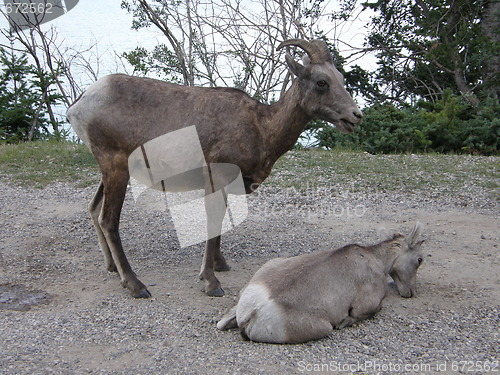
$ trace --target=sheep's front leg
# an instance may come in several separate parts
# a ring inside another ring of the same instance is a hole
[[[350,326],[356,322],[362,320],[369,318],[378,312],[382,306],[382,301],[385,295],[385,288],[383,284],[377,285],[367,285],[360,287],[360,291],[353,301],[352,305],[349,309],[348,314],[339,325],[337,329],[341,329]]]
[[[220,251],[220,236],[222,228],[222,224],[226,210],[226,198],[220,189],[214,193],[205,196],[205,205],[207,220],[207,232],[208,238],[206,243],[206,247],[200,274],[200,279],[204,281],[206,294],[210,296],[223,296],[224,292],[219,281],[215,275],[215,269],[220,270],[227,270],[228,266]]]
[[[337,328],[340,329],[342,329],[346,327],[349,327],[357,321],[358,320],[354,318],[348,315],[349,316],[346,316],[338,326]]]
[[[217,236],[217,240],[215,245],[214,266],[215,271],[221,272],[225,272],[230,270],[231,268],[227,263],[224,257],[221,252],[221,236]]]
[[[205,291],[208,296],[214,296],[218,297],[224,295],[224,291],[221,286],[220,282],[215,275],[214,271],[215,269],[215,250],[217,242],[217,238],[212,238],[207,240],[205,252],[201,269],[200,274],[200,279],[204,281],[205,285]]]

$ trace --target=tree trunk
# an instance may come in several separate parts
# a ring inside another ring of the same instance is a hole
[[[28,141],[32,141],[34,137],[34,133],[37,128],[39,127],[38,122],[39,117],[43,106],[44,106],[44,103],[42,99],[41,98],[39,104],[32,121],[30,127],[30,129],[28,135]]]
[[[461,19],[461,10],[459,4],[455,3],[450,7],[446,28],[449,30],[443,34],[443,40],[450,48],[450,58],[452,66],[453,79],[457,88],[469,103],[474,106],[478,106],[479,101],[475,95],[473,89],[467,81],[464,69],[465,65],[461,58],[458,45],[455,39],[455,32]]]
[[[486,0],[483,11],[483,17],[481,26],[484,35],[489,38],[490,42],[494,43],[494,48],[493,52],[484,64],[483,77],[487,89],[496,94],[499,99],[500,97],[500,55],[498,51],[500,47],[500,0]]]

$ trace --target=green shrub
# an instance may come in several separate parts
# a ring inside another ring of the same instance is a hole
[[[499,153],[500,145],[500,106],[497,99],[489,97],[483,104],[478,112],[474,114],[472,119],[468,121],[468,125],[463,135],[464,139],[462,149],[466,152],[476,154],[493,155]]]
[[[498,154],[500,133],[500,106],[496,98],[487,98],[477,107],[473,107],[460,97],[453,95],[450,91],[445,91],[441,100],[436,103],[420,102],[415,105],[402,108],[397,108],[390,104],[377,104],[365,109],[363,122],[353,134],[345,135],[330,127],[324,127],[318,134],[319,145],[328,149],[339,148],[347,148],[364,151],[375,154],[382,153],[412,153],[430,151],[445,153],[469,153],[489,155]]]
[[[390,104],[379,104],[365,109],[363,122],[353,134],[343,134],[332,128],[326,128],[318,134],[318,138],[322,147],[331,148],[340,147],[366,151],[372,153],[390,153],[413,152],[426,151],[430,142],[425,136],[423,129],[425,123],[417,111],[411,108],[403,110],[398,109]]]
[[[47,110],[60,102],[62,97],[52,88],[55,83],[50,74],[41,72],[29,63],[26,53],[19,54],[14,50],[7,50],[0,45],[0,143],[14,143],[54,137],[61,139],[66,135],[60,131],[56,120],[52,120]],[[53,131],[48,131],[51,126]]]

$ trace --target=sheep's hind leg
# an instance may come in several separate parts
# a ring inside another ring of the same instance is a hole
[[[104,186],[103,195],[103,200],[100,214],[98,219],[98,223],[109,247],[109,249],[121,279],[121,285],[131,291],[133,297],[138,298],[149,298],[151,295],[142,282],[137,277],[133,271],[125,255],[122,245],[119,233],[119,225],[120,215],[126,192],[129,177],[128,170],[117,165],[118,166],[111,166],[109,173],[103,174],[103,182]]]
[[[98,188],[88,208],[94,224],[95,230],[96,230],[100,246],[105,258],[106,267],[109,272],[117,272],[117,268],[113,260],[109,246],[102,230],[99,224],[99,216],[102,207],[104,186],[101,179]]]
[[[286,331],[287,339],[286,343],[300,343],[323,338],[329,335],[333,332],[333,327],[331,323],[325,319],[319,318],[303,312],[288,312],[286,315]]]

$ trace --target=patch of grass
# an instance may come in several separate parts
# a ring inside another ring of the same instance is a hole
[[[41,141],[17,144],[0,145],[0,172],[2,179],[17,185],[41,188],[53,182],[71,182],[79,186],[87,186],[98,182],[98,169],[95,160],[89,150],[83,145],[70,142]]]
[[[422,154],[372,155],[364,152],[348,151],[301,150],[287,153],[278,161],[270,177],[266,183],[283,188],[292,187],[300,191],[313,186],[334,186],[347,188],[351,190],[368,192],[374,189],[386,191],[412,192],[437,188],[441,189],[448,188],[453,192],[470,185],[489,190],[493,196],[499,197],[498,190],[500,186],[500,157],[493,157],[464,155]]]
[[[287,153],[279,159],[265,185],[283,188],[293,188],[300,192],[313,188],[325,188],[334,191],[368,192],[381,191],[419,194],[425,192],[430,195],[435,190],[441,193],[452,192],[459,192],[472,186],[485,191],[496,200],[500,199],[500,157],[484,156],[429,154],[372,155],[364,152],[353,151],[295,150]],[[71,182],[79,186],[95,185],[99,179],[98,167],[92,155],[84,145],[67,142],[40,141],[14,145],[0,145],[0,175],[2,179],[21,186],[42,187],[54,182]]]

